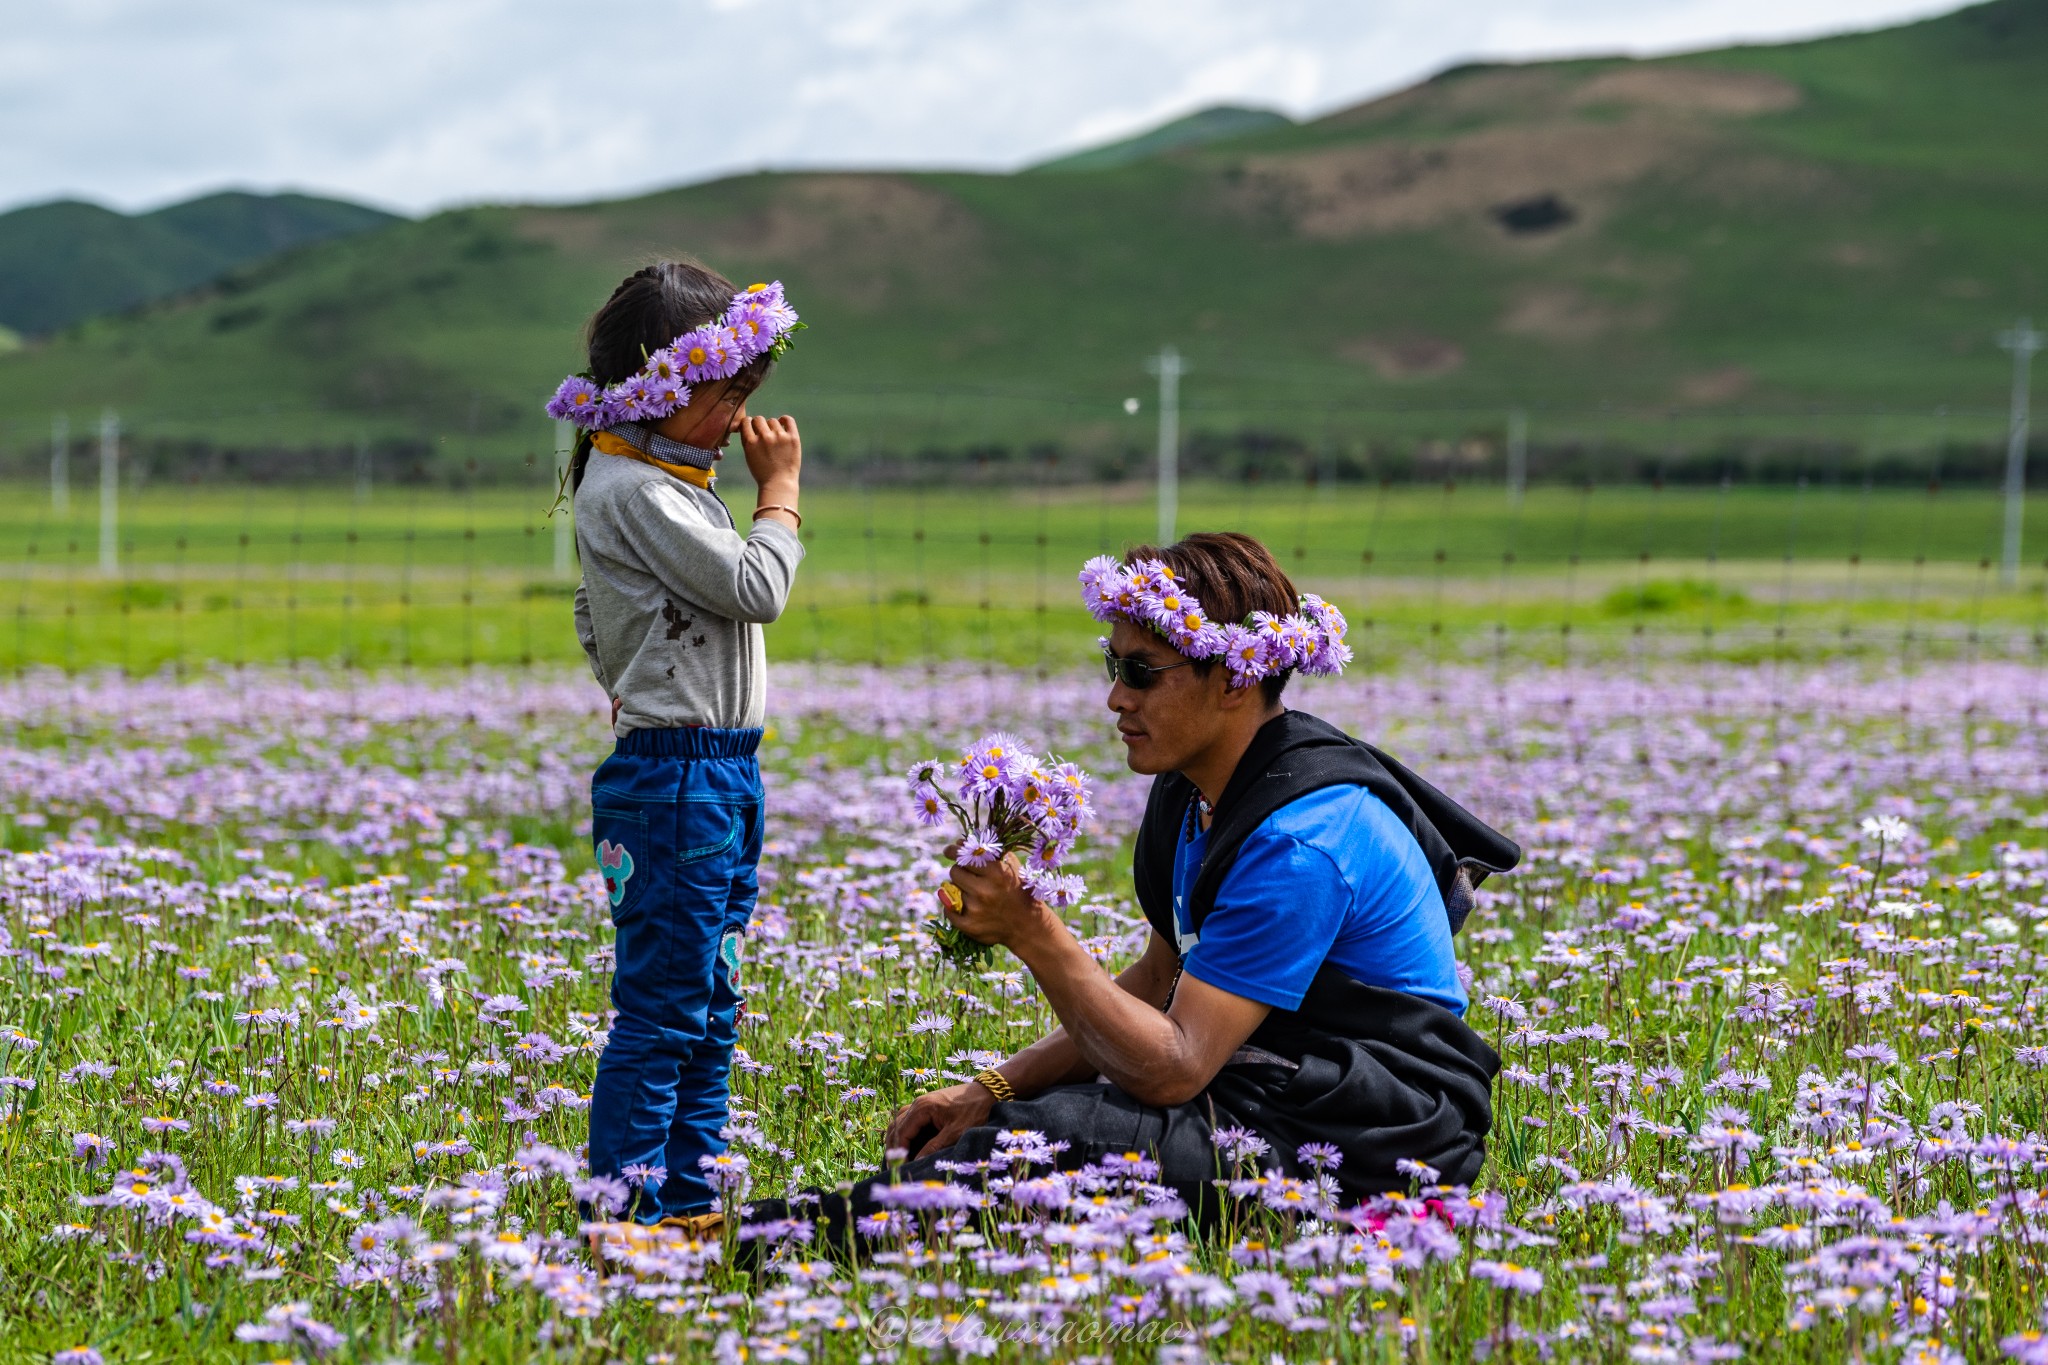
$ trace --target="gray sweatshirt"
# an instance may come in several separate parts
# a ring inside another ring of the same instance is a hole
[[[597,681],[622,703],[615,731],[697,725],[733,728],[760,727],[765,721],[765,652],[761,624],[774,621],[784,609],[804,550],[797,534],[774,519],[758,520],[742,538],[721,498],[636,460],[592,452],[573,504],[583,579],[575,595],[576,630]]]

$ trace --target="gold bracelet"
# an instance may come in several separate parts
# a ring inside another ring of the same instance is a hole
[[[766,513],[776,511],[786,512],[796,519],[799,528],[801,528],[803,518],[796,508],[785,505],[775,504],[757,506],[752,519],[757,520]]]
[[[973,1078],[974,1082],[981,1084],[990,1091],[998,1102],[1010,1102],[1016,1099],[1016,1093],[1013,1086],[1000,1072],[993,1068],[987,1068],[978,1072]]]

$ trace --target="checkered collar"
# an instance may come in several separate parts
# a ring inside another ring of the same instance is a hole
[[[712,469],[719,456],[716,452],[676,442],[641,424],[626,422],[605,428],[608,432],[657,460],[703,469]]]

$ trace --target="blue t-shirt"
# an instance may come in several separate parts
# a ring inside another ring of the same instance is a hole
[[[1191,817],[1182,829],[1195,831],[1177,850],[1173,877],[1176,935],[1187,973],[1219,989],[1280,1008],[1295,1009],[1325,960],[1360,982],[1416,995],[1463,1015],[1468,999],[1459,980],[1445,905],[1421,845],[1386,805],[1363,786],[1336,786],[1313,791],[1276,811],[1244,840],[1198,936],[1189,932],[1186,904],[1200,870],[1209,835]]]

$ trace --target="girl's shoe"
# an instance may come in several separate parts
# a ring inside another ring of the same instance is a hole
[[[662,1219],[656,1226],[666,1228],[679,1228],[698,1240],[710,1239],[721,1235],[725,1220],[724,1214],[718,1210],[705,1213],[685,1216],[673,1216]]]

